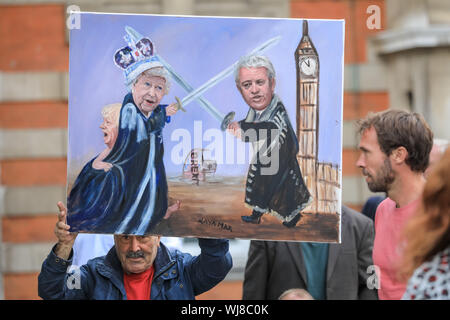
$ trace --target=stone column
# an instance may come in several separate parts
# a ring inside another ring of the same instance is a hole
[[[446,0],[436,0],[432,1],[420,0],[386,0],[386,10],[388,27],[385,31],[378,34],[373,40],[374,48],[387,66],[388,87],[391,104],[391,108],[406,109],[421,113],[430,125],[436,138],[450,139],[450,128],[447,123],[450,116],[450,65],[450,2]]]
[[[195,6],[195,0],[163,0],[162,3],[162,13],[165,14],[170,14],[189,15],[193,15],[195,12],[194,8]]]

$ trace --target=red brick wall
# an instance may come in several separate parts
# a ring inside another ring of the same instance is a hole
[[[65,14],[63,5],[35,4],[37,5],[0,5],[0,71],[9,73],[22,72],[29,72],[68,71],[69,49],[65,34]],[[67,101],[46,101],[16,102],[2,101],[0,105],[0,129],[34,129],[67,128]],[[9,158],[0,160],[0,184],[4,187],[19,187],[53,185],[65,186],[66,180],[66,158],[55,159],[29,158],[21,159]],[[8,216],[2,216],[2,243],[17,244],[55,241],[53,230],[56,214],[56,204],[54,212],[44,212],[37,216],[29,216],[26,211],[21,215],[12,217]],[[37,290],[37,273],[14,273],[4,273],[4,291],[5,299],[38,299]]]
[[[40,299],[37,293],[37,281],[38,273],[16,273],[14,274],[10,274],[4,277],[4,281],[5,299],[16,300],[27,300],[34,299],[32,300]]]
[[[34,5],[26,5],[14,6],[2,5],[0,11],[0,70],[5,71],[39,71],[43,70],[48,71],[64,71],[68,70],[68,47],[65,37],[65,23],[64,6],[60,5],[51,5],[38,4]]]
[[[67,101],[34,101],[32,102],[6,102],[0,103],[0,128],[16,129],[35,128],[67,128]]]

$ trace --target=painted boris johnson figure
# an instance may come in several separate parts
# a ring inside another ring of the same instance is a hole
[[[243,98],[250,108],[245,119],[231,123],[228,127],[228,131],[245,142],[251,142],[253,147],[254,155],[247,174],[245,197],[245,203],[253,209],[251,216],[242,216],[243,222],[259,224],[263,214],[268,213],[279,218],[286,227],[294,227],[301,218],[301,211],[312,202],[312,198],[304,183],[299,167],[296,156],[298,152],[298,142],[285,108],[281,100],[274,92],[276,83],[275,72],[272,64],[266,56],[249,55],[242,58],[237,65],[235,77],[237,87]]]
[[[117,51],[114,58],[117,66],[124,70],[125,82],[130,92],[125,96],[121,106],[117,136],[111,148],[106,156],[101,154],[86,164],[78,176],[68,197],[68,222],[72,232],[83,231],[101,233],[133,234],[142,235],[151,231],[165,215],[168,208],[168,190],[163,159],[164,149],[162,131],[166,123],[170,121],[170,116],[178,112],[175,104],[167,106],[159,104],[170,87],[170,76],[153,52],[153,47],[149,39],[143,37],[130,27],[126,27],[128,46]],[[102,167],[96,166],[100,157],[102,162]]]

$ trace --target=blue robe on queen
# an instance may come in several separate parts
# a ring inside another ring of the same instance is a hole
[[[67,203],[68,211],[67,224],[71,226],[70,232],[80,232],[130,234],[143,235],[151,232],[164,216],[167,210],[168,198],[168,190],[163,158],[164,151],[162,131],[166,121],[165,106],[159,105],[152,113],[150,117],[146,118],[134,103],[131,93],[125,96],[121,109],[118,135],[117,139],[111,151],[103,161],[110,163],[114,166],[108,171],[94,169],[92,165],[93,159],[86,164],[78,176],[69,194]]]

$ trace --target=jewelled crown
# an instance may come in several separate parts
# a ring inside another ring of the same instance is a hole
[[[114,57],[114,61],[117,66],[123,70],[125,79],[125,83],[129,88],[137,76],[146,70],[157,67],[163,67],[157,56],[154,56],[154,47],[152,41],[148,38],[143,36],[131,27],[127,26],[125,27],[126,35],[123,37],[128,45],[116,51]]]

